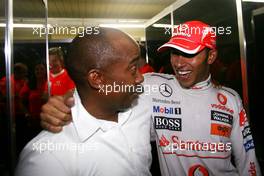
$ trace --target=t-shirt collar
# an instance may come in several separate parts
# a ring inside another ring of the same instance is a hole
[[[133,110],[129,109],[124,112],[118,114],[118,123],[110,121],[102,120],[97,119],[90,114],[83,106],[77,90],[75,90],[74,94],[75,104],[71,109],[73,121],[73,123],[76,129],[78,135],[81,141],[82,142],[83,142],[93,135],[98,131],[101,130],[104,132],[109,130],[114,126],[121,126],[125,124],[129,119],[131,117],[132,111]]]

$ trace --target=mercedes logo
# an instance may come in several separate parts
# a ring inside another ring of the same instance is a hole
[[[173,92],[172,89],[168,84],[164,83],[159,86],[159,91],[161,94],[162,95],[165,97],[170,97],[171,96]]]

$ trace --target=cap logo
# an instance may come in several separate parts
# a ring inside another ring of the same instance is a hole
[[[178,35],[184,36],[191,37],[191,35],[189,31],[189,26],[186,24],[180,24],[175,30],[173,34],[175,37],[175,35],[180,36]]]
[[[174,30],[171,39],[166,43],[160,47],[159,47],[158,51],[161,52],[166,50],[169,48],[174,48],[188,54],[194,54],[200,51],[206,47],[212,49],[216,49],[216,34],[214,28],[213,28],[206,24],[202,22],[198,21],[191,21],[183,24],[179,24]]]

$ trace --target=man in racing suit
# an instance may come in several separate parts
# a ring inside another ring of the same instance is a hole
[[[170,48],[171,56],[171,63],[176,75],[171,75],[152,73],[145,75],[144,87],[150,88],[145,94],[143,99],[138,99],[145,101],[148,106],[146,110],[146,118],[149,118],[148,114],[151,110],[152,118],[153,130],[157,145],[161,172],[163,176],[186,175],[190,176],[193,175],[230,175],[234,176],[239,175],[261,175],[255,153],[254,145],[246,114],[239,96],[234,90],[224,87],[217,87],[212,83],[209,71],[209,67],[214,61],[217,55],[216,46],[216,35],[208,25],[199,21],[191,21],[178,26],[174,35],[169,42],[159,48],[160,52]],[[56,121],[66,116],[62,107],[50,103],[43,107],[42,122],[45,128],[51,130],[56,124],[52,123],[56,117]],[[48,107],[54,106],[60,113],[51,112]],[[192,28],[199,29],[199,31],[192,31]],[[232,155],[234,158],[234,164],[231,160]]]
[[[183,89],[181,87],[173,75],[163,75],[153,73],[145,76],[145,84],[150,85],[159,84],[160,93],[150,95],[150,102],[152,109],[152,115],[153,125],[156,135],[156,140],[158,148],[159,159],[162,175],[200,175],[229,175],[255,175],[259,173],[258,168],[258,164],[255,156],[254,145],[246,115],[239,97],[237,93],[231,89],[223,87],[217,89],[212,83],[210,77],[204,81],[196,85],[195,88]],[[236,166],[231,163],[231,154],[234,155]]]

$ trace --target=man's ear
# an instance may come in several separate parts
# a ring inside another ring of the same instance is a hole
[[[209,65],[213,64],[216,58],[217,58],[217,54],[218,54],[217,50],[209,50],[207,62]]]
[[[94,69],[90,70],[87,74],[87,79],[91,87],[96,89],[100,89],[100,88],[103,84],[103,76],[101,72],[97,69]]]

